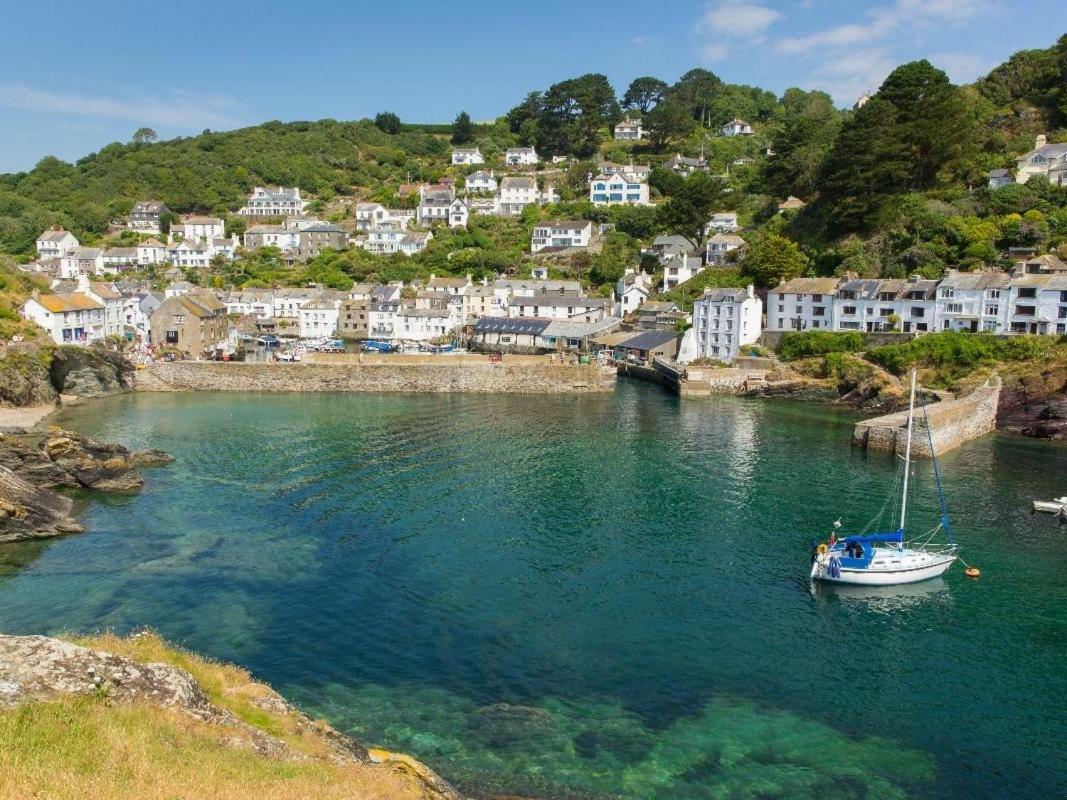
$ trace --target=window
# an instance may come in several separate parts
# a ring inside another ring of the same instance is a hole
[[[954,289],[951,287],[944,287],[939,290],[939,296],[943,299],[950,299],[954,297]]]
[[[989,299],[999,299],[1001,291],[1000,289],[989,289]]]
[[[1033,316],[1035,312],[1035,307],[1028,305],[1017,305],[1015,309],[1015,314],[1019,316]]]
[[[914,318],[923,318],[925,315],[925,308],[921,307],[911,307],[911,316]]]
[[[894,313],[892,308],[884,308],[884,307],[879,310],[879,315],[882,317],[888,317]]]
[[[842,313],[845,315],[855,315],[857,310],[856,306],[844,306],[842,309]]]
[[[825,317],[825,310],[826,310],[824,306],[817,306],[812,309],[813,316],[818,317]]]
[[[963,308],[962,303],[947,303],[946,306],[946,313],[959,314],[963,312]]]
[[[1036,288],[1030,287],[1023,287],[1019,289],[1018,297],[1022,298],[1036,298]]]
[[[180,325],[184,324],[184,315],[176,315],[175,314],[174,319],[175,324]]]
[[[989,316],[997,316],[999,313],[999,304],[987,304],[985,308],[985,314]]]
[[[178,332],[175,330],[169,330],[165,332],[165,343],[169,345],[177,345],[179,340],[178,336]]]
[[[1058,310],[1058,319],[1067,319],[1067,306],[1060,306]]]
[[[822,300],[822,295],[820,294],[813,294],[812,297],[812,302],[821,302]]]

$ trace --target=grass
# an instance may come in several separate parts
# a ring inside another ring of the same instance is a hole
[[[248,800],[313,798],[379,798],[383,800],[414,800],[428,796],[420,783],[402,771],[386,765],[335,764],[326,757],[328,751],[323,738],[299,725],[294,714],[264,711],[254,703],[270,693],[268,688],[253,681],[244,669],[209,661],[169,646],[152,633],[124,639],[109,635],[72,641],[142,662],[162,662],[185,669],[197,679],[214,704],[230,711],[243,721],[288,743],[298,756],[292,759],[271,758],[252,751],[248,732],[240,727],[208,724],[176,711],[147,704],[114,703],[105,692],[90,696],[70,696],[23,705],[0,713],[0,800],[98,798],[102,800],[164,798]]]

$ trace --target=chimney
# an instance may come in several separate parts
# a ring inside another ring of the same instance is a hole
[[[1035,144],[1035,149],[1039,149],[1047,145],[1047,137],[1045,134],[1041,134],[1036,137]]]

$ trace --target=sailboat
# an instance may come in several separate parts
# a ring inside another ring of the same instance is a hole
[[[887,586],[913,583],[937,577],[945,573],[957,558],[957,546],[952,542],[949,516],[941,485],[940,471],[930,432],[928,415],[926,419],[935,478],[942,515],[939,524],[918,542],[908,542],[907,535],[908,497],[915,410],[916,372],[912,370],[907,428],[907,439],[903,461],[899,525],[896,530],[884,532],[869,532],[878,516],[860,534],[841,537],[831,534],[828,542],[818,545],[812,561],[811,579],[841,584],[873,586]],[[943,531],[948,543],[934,545],[933,540]],[[841,527],[838,519],[834,528]]]

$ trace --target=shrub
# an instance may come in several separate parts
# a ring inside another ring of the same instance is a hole
[[[865,337],[860,332],[834,332],[818,330],[801,332],[788,332],[783,334],[777,351],[782,359],[789,361],[812,356],[841,352],[854,352],[863,350],[866,345]]]

